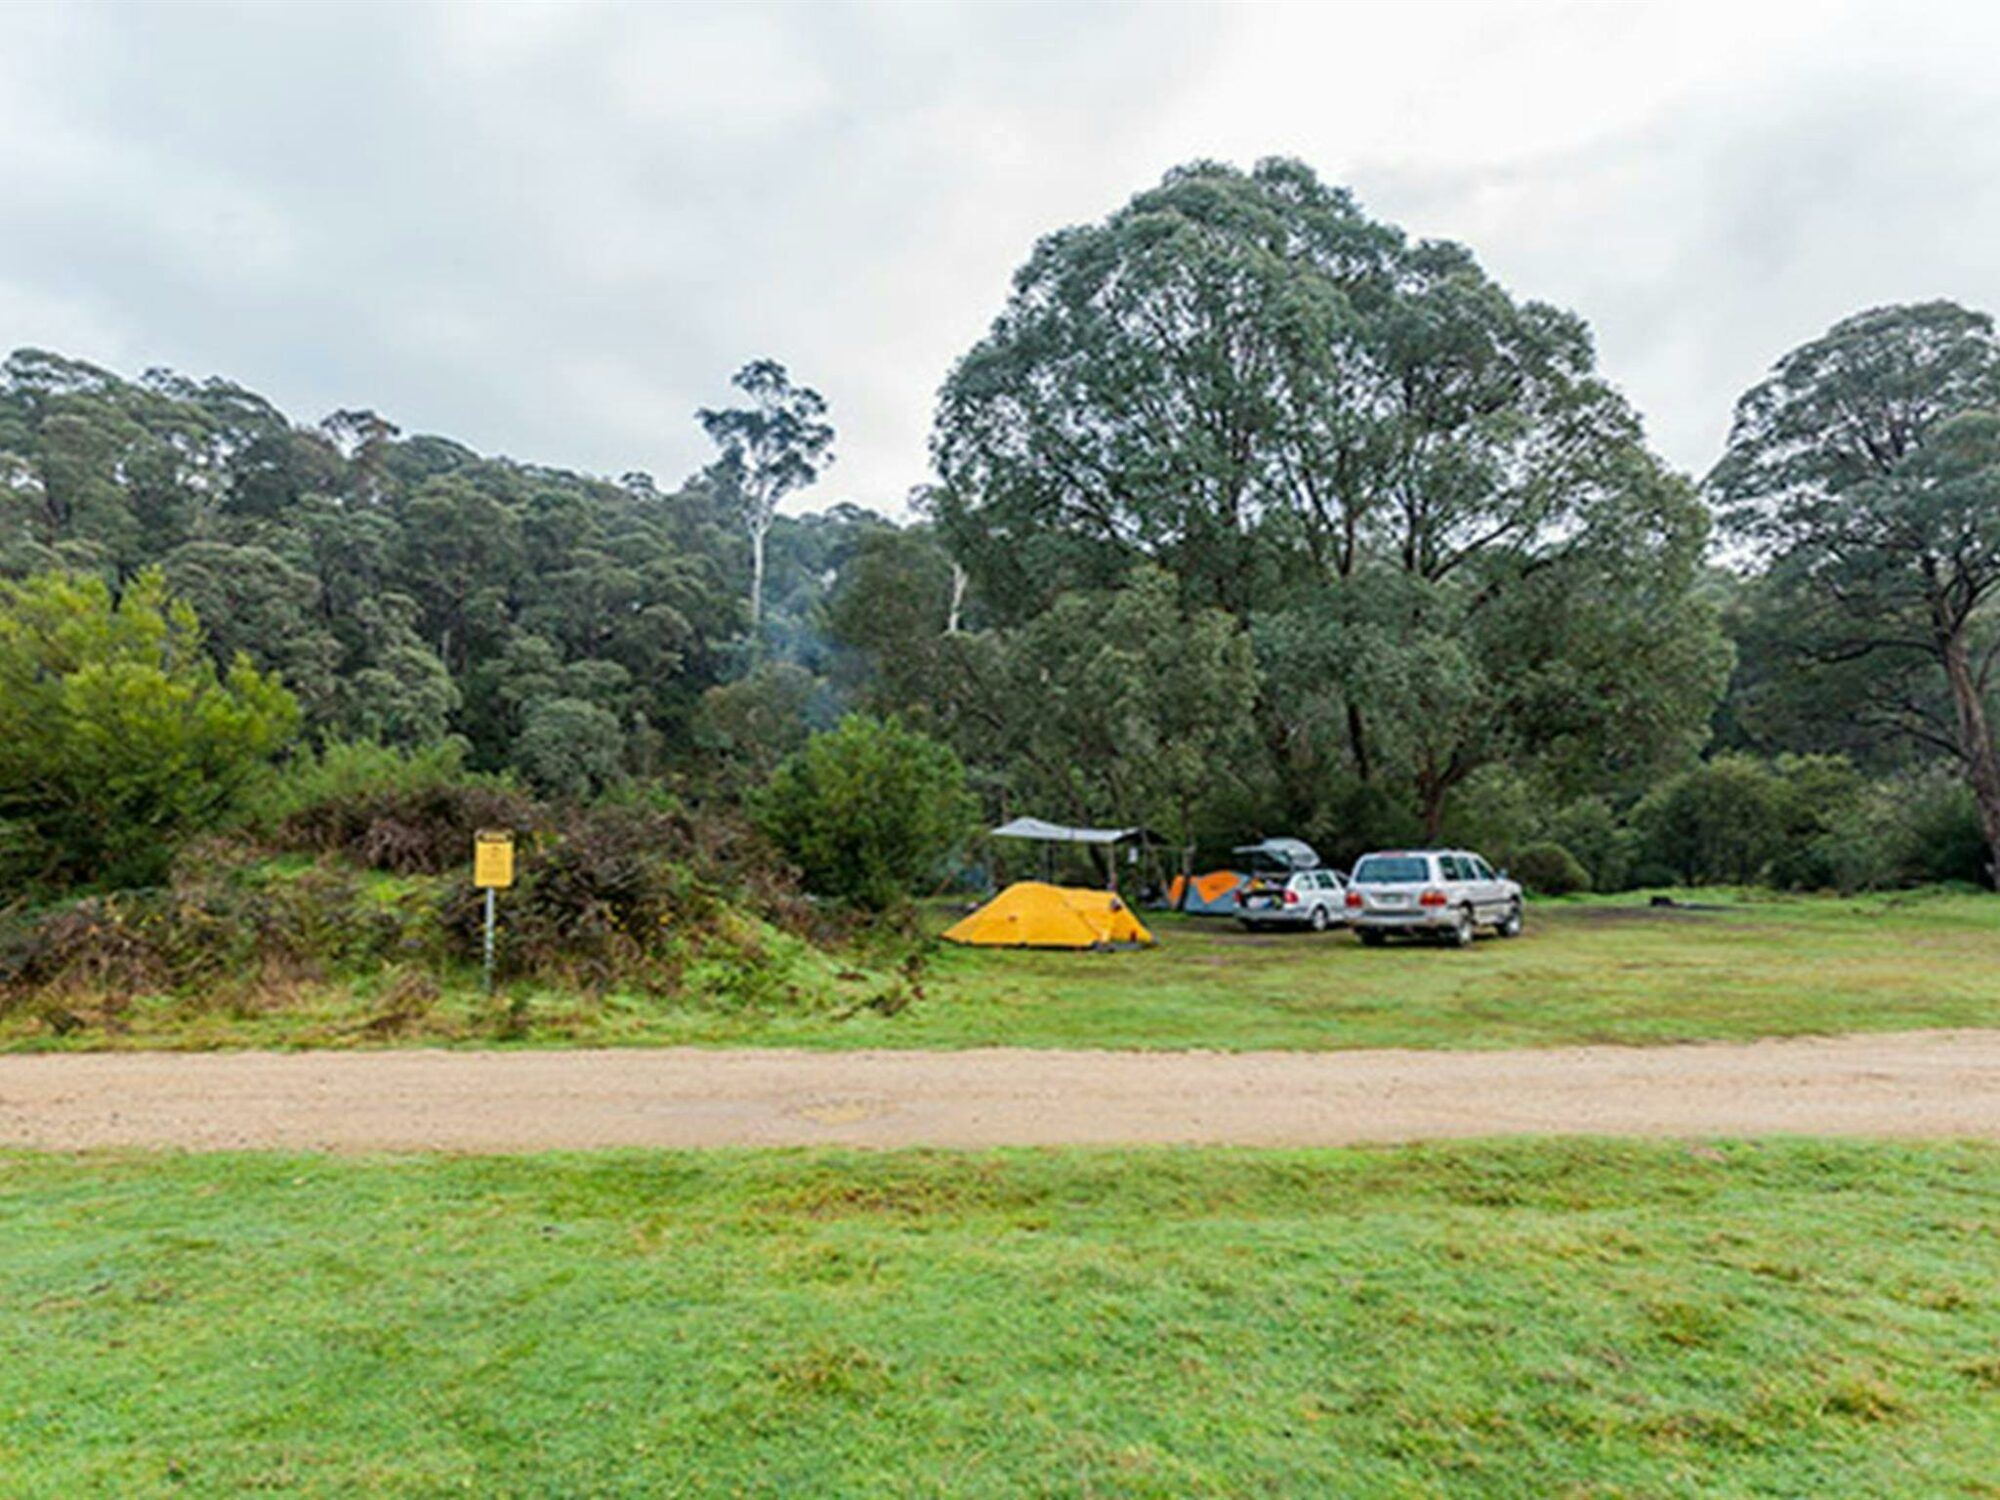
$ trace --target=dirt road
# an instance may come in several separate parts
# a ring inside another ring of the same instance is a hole
[[[0,1145],[58,1149],[109,1146],[493,1152],[626,1146],[845,1145],[873,1147],[1147,1143],[1336,1144],[1498,1134],[1615,1133],[1676,1136],[1787,1133],[2000,1137],[2000,1031],[1937,1032],[1647,1048],[1599,1047],[1518,1052],[1129,1053],[993,1050],[954,1053],[655,1050],[484,1053],[431,1051],[297,1054],[103,1054],[0,1056]]]

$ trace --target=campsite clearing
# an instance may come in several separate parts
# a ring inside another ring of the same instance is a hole
[[[1349,934],[1247,934],[1220,920],[1145,914],[1160,942],[1156,951],[1112,955],[943,951],[933,963],[935,999],[888,1024],[864,1024],[868,1045],[1043,1045],[1120,1048],[1495,1048],[1607,1043],[1639,1044],[1825,1033],[2000,1025],[2000,902],[1989,895],[1928,892],[1844,899],[1693,893],[1697,907],[1651,908],[1641,896],[1531,902],[1526,936],[1515,940],[1483,939],[1465,951],[1412,945],[1366,950]]]
[[[1990,1493],[2000,1436],[2000,1150],[1968,1145],[1563,1142],[1320,1152],[716,1153],[474,1159],[152,1155],[0,1158],[0,1472],[18,1500],[161,1494],[1208,1495],[1323,1492],[1332,1473],[1348,1494],[1942,1495]]]

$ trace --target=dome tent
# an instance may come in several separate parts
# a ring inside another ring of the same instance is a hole
[[[1195,915],[1235,915],[1237,908],[1235,893],[1246,881],[1246,877],[1237,871],[1224,869],[1195,875],[1191,878],[1179,875],[1174,876],[1167,893],[1167,905],[1172,909]]]
[[[1102,949],[1153,945],[1154,939],[1119,897],[1110,892],[1056,886],[1033,881],[1015,883],[943,933],[944,940],[964,945],[1072,949]]]

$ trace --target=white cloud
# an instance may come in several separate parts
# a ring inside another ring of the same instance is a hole
[[[1514,290],[1578,309],[1597,327],[1605,369],[1635,397],[1667,455],[1692,470],[1712,460],[1735,395],[1788,346],[1870,302],[1938,295],[2000,307],[2000,96],[1991,80],[2000,9],[1933,5],[934,5],[884,2],[822,6],[446,5],[12,8],[0,57],[0,345],[39,343],[128,368],[157,363],[244,380],[304,418],[356,403],[490,449],[608,472],[646,466],[670,481],[707,457],[692,411],[725,398],[736,365],[769,353],[829,395],[842,462],[809,503],[848,497],[891,507],[922,477],[933,394],[949,363],[983,331],[1037,235],[1111,210],[1177,160],[1298,154],[1413,231],[1462,239]]]

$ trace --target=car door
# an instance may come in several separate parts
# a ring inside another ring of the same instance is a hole
[[[1323,872],[1322,879],[1326,886],[1330,919],[1337,923],[1343,923],[1347,920],[1346,895],[1346,883],[1342,875],[1337,872]]]
[[[1481,901],[1487,919],[1496,922],[1504,919],[1511,904],[1507,884],[1481,856],[1473,856],[1472,861],[1480,882]]]
[[[1442,854],[1437,861],[1448,904],[1454,908],[1464,905],[1472,905],[1475,921],[1480,919],[1477,888],[1471,878],[1472,872],[1467,861],[1457,854]]]

